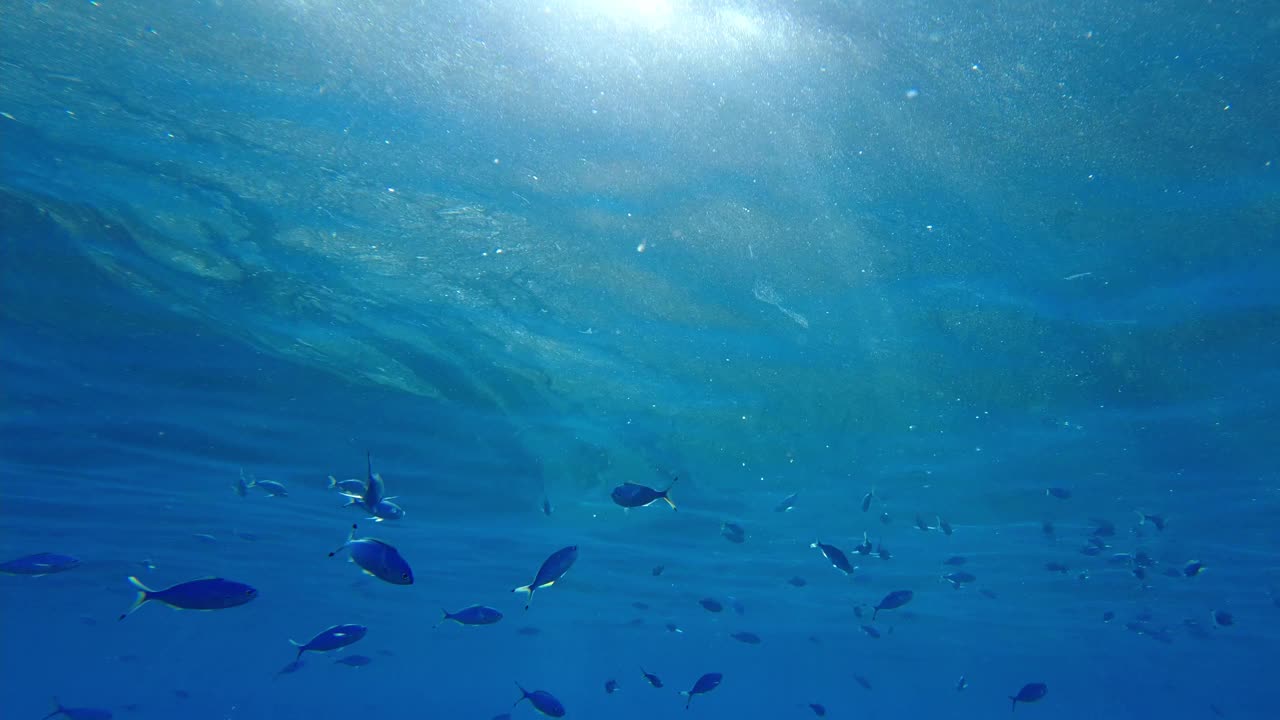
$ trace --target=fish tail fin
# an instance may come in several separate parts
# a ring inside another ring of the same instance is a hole
[[[677,506],[673,499],[669,496],[670,488],[661,494],[661,498],[674,510],[678,510]]]
[[[358,528],[357,524],[353,523],[347,540],[345,543],[329,553],[328,556],[333,557],[339,552],[349,545],[355,538],[355,534]]]
[[[519,705],[521,702],[530,697],[530,694],[516,681],[516,685],[522,696],[513,704],[513,708]]]
[[[305,650],[305,645],[290,639],[289,641],[291,645],[297,648],[297,654],[295,658],[295,662],[300,661]]]
[[[1011,701],[1011,712],[1015,711],[1016,709],[1017,698],[1014,696],[1008,696]]]
[[[442,609],[442,618],[433,628],[437,628],[445,622],[449,620],[453,617],[447,609]]]
[[[57,697],[53,697],[51,700],[53,707],[52,711],[41,720],[48,720],[62,713],[64,709]]]
[[[873,614],[872,618],[873,622],[875,620],[878,613],[879,608],[878,607],[873,609]]]
[[[517,592],[515,593],[523,592],[527,593],[525,608],[527,611],[530,607],[535,588],[531,584],[515,588],[512,592]]]
[[[128,580],[138,591],[137,595],[133,603],[125,612],[120,615],[118,619],[122,620],[135,611],[150,599],[150,595],[153,591],[145,586],[137,577],[129,575]]]
[[[687,691],[680,691],[679,695],[686,696],[687,700],[686,701],[686,705],[685,709],[688,710],[690,706],[692,698],[692,693]]]
[[[332,475],[328,475],[328,482],[327,489],[335,489],[337,486],[337,479]]]

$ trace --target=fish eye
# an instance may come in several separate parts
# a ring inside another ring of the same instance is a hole
[[[407,572],[403,572],[402,574],[402,578],[407,579],[409,578],[409,574]]]

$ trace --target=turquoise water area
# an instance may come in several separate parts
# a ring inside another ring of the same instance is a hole
[[[991,718],[1010,714],[1039,718],[1274,718],[1280,587],[1280,410],[1280,15],[1266,3],[1028,3],[627,0],[416,2],[405,0],[0,1],[0,563],[48,552],[76,559],[0,565],[0,718],[42,718],[59,703],[127,718],[536,717],[516,686],[549,693],[571,718]],[[245,584],[257,593],[208,584],[168,599],[221,609],[172,611],[153,599],[120,621],[137,594],[128,577],[156,591],[207,576]],[[365,502],[368,456],[402,517],[379,521],[328,485],[332,476]],[[520,594],[550,554],[573,545],[579,553],[555,585]],[[346,545],[352,527],[395,548],[414,582],[374,543]]]

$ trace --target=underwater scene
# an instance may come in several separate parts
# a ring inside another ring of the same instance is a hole
[[[21,720],[379,718],[518,719],[785,718],[1276,718],[1280,696],[1280,5],[1216,0],[967,2],[938,0],[0,0],[0,718]]]

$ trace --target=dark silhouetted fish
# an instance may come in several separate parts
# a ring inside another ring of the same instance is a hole
[[[962,571],[957,571],[944,574],[941,579],[952,584],[954,589],[959,589],[965,584],[974,582],[976,578],[973,574]]]
[[[874,489],[864,495],[861,504],[861,509],[863,513],[868,512],[874,497]]]
[[[886,561],[890,560],[892,556],[888,549],[884,547],[882,542],[878,542],[876,553],[880,559]]]
[[[1140,520],[1139,525],[1144,525],[1149,522],[1159,531],[1164,532],[1166,525],[1166,521],[1163,515],[1148,514],[1140,511],[1138,513]]]
[[[858,554],[865,555],[870,555],[873,549],[873,546],[868,537],[866,532],[864,532],[863,542],[856,546],[855,549]]]
[[[1216,626],[1225,627],[1233,625],[1234,621],[1233,615],[1229,612],[1220,610],[1215,610],[1211,612],[1211,616]]]
[[[1097,537],[1113,537],[1116,531],[1113,523],[1106,519],[1102,518],[1092,518],[1089,523],[1094,527],[1090,534]]]
[[[870,637],[876,639],[881,638],[881,633],[875,627],[864,624],[860,626],[861,631]]]
[[[951,556],[943,562],[944,565],[953,566],[964,566],[967,562],[967,558],[963,556]]]
[[[1069,567],[1063,563],[1055,561],[1052,561],[1045,563],[1044,567],[1047,571],[1065,574],[1069,571]]]
[[[118,617],[121,621],[148,601],[157,601],[178,609],[191,610],[209,610],[224,609],[242,605],[256,598],[259,593],[256,589],[245,584],[218,578],[205,578],[178,584],[162,590],[150,590],[135,577],[130,576],[128,580],[138,591],[137,598],[131,607]]]
[[[1112,621],[1116,616],[1115,612],[1111,611],[1104,611],[1102,617],[1103,623],[1108,623]]]
[[[639,601],[635,601],[631,603],[633,608],[643,611],[649,610],[650,606],[646,603]]]
[[[326,652],[348,646],[364,638],[367,633],[367,627],[356,624],[343,624],[330,627],[322,631],[305,643],[298,643],[290,639],[291,644],[297,648],[297,659],[300,659],[305,651]]]
[[[1015,696],[1008,696],[1011,701],[1011,710],[1016,710],[1016,704],[1019,702],[1027,703],[1036,702],[1043,698],[1047,693],[1047,686],[1043,683],[1028,683],[1021,688]]]
[[[565,713],[565,708],[556,698],[546,691],[542,690],[537,690],[530,692],[526,690],[517,683],[517,686],[521,693],[521,698],[517,700],[513,707],[517,706],[525,700],[529,701],[538,712],[549,717],[563,717]]]
[[[855,681],[862,687],[867,690],[873,690],[872,685],[868,679],[863,676],[854,674]]]
[[[1055,537],[1056,531],[1054,524],[1050,521],[1043,521],[1041,529],[1043,534],[1046,538],[1051,539]]]
[[[541,634],[541,630],[539,628],[531,626],[523,626],[517,629],[517,634],[523,636],[532,637]]]
[[[745,644],[756,645],[760,644],[761,640],[759,636],[751,632],[744,631],[740,632],[735,632],[729,636],[734,639]]]
[[[612,694],[618,690],[619,686],[616,680],[610,679],[605,682],[604,687],[606,694]]]
[[[328,489],[337,491],[349,497],[362,497],[365,487],[365,481],[353,478],[339,481],[331,474],[328,478]]]
[[[44,552],[17,558],[0,564],[0,573],[15,575],[24,575],[36,577],[62,572],[78,567],[81,563],[81,559],[71,556]]]
[[[651,575],[655,577],[661,576],[665,569],[665,565],[659,565],[652,568]]]
[[[882,512],[879,519],[881,523],[886,525],[891,522],[891,517],[887,511],[886,512]]]
[[[350,549],[350,560],[365,573],[392,584],[401,585],[413,585],[413,574],[410,566],[395,547],[384,541],[374,538],[354,538],[358,527],[353,524],[347,541],[340,547],[329,553],[329,557],[333,557],[344,549]]]
[[[795,502],[798,496],[798,493],[792,493],[781,500],[774,508],[774,512],[790,512],[794,507]]]
[[[549,498],[544,497],[541,507],[543,514],[549,517],[553,514],[553,508]]]
[[[665,626],[668,632],[675,633],[683,633],[683,630],[674,623],[666,623]]]
[[[874,608],[872,618],[874,620],[879,611],[897,609],[907,604],[912,600],[914,595],[912,591],[908,590],[898,590],[888,593]]]
[[[614,488],[611,494],[612,501],[625,508],[635,508],[647,506],[659,500],[664,500],[673,510],[677,507],[670,497],[669,492],[679,478],[673,478],[667,489],[660,491],[635,483],[625,483]]]
[[[646,681],[654,688],[662,688],[663,684],[662,680],[657,675],[649,673],[641,667],[642,674]]]
[[[1072,498],[1072,492],[1070,489],[1059,487],[1050,487],[1046,489],[1046,495],[1061,500],[1066,500]]]
[[[535,591],[542,588],[551,586],[565,575],[576,561],[578,554],[578,547],[574,545],[563,548],[550,555],[542,564],[537,572],[533,581],[527,585],[515,588],[512,592],[524,592],[528,594],[525,609],[529,608]]]
[[[803,587],[807,585],[807,581],[803,578],[798,576],[794,576],[788,580],[788,584],[789,584],[795,587]]]
[[[822,704],[816,703],[810,703],[809,707],[814,713],[816,715],[823,718],[826,714],[826,708]]]
[[[937,519],[937,528],[942,531],[945,536],[951,536],[953,533],[953,529],[949,522],[948,522],[939,516]]]
[[[490,607],[477,605],[473,605],[452,613],[443,609],[442,622],[451,620],[463,625],[487,625],[496,623],[503,619],[503,614],[499,611]]]
[[[915,517],[915,527],[919,530],[925,532],[930,531],[934,529],[927,524],[918,513]]]
[[[365,655],[353,654],[345,656],[334,661],[335,664],[339,664],[351,667],[363,667],[369,665],[373,659]]]
[[[288,497],[288,492],[286,486],[279,482],[266,480],[253,480],[251,486],[261,489],[271,497]]]
[[[53,701],[54,707],[52,711],[41,720],[47,720],[61,715],[72,720],[111,720],[112,714],[109,710],[94,708],[79,708],[65,707],[55,698]]]
[[[1182,570],[1182,574],[1187,577],[1194,577],[1200,574],[1205,568],[1204,564],[1196,559],[1187,563]]]
[[[276,673],[276,677],[282,675],[295,673],[305,665],[304,661],[300,659],[296,659],[283,667]]]
[[[847,557],[840,549],[835,546],[816,541],[809,547],[819,549],[829,562],[837,569],[848,575],[853,573],[854,569]]]
[[[687,696],[686,709],[688,709],[693,697],[696,695],[709,693],[718,687],[722,681],[722,673],[706,673],[700,677],[689,691],[682,691],[681,694]]]
[[[723,522],[721,528],[721,535],[731,542],[738,544],[745,542],[745,530],[738,524],[730,522]]]
[[[703,598],[698,601],[703,608],[709,612],[719,613],[723,610],[723,606],[719,601],[712,598]]]

